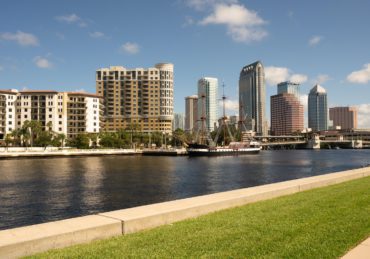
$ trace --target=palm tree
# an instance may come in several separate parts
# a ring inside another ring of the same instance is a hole
[[[21,142],[20,143],[22,134],[21,129],[14,129],[10,134],[10,136],[12,136],[14,140],[14,144],[20,146]]]
[[[63,148],[65,143],[66,135],[62,133],[58,135],[58,137],[61,141],[61,147]]]

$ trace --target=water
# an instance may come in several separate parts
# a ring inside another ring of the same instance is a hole
[[[370,162],[370,150],[323,150],[319,151],[307,150],[283,150],[281,151],[263,151],[257,155],[246,155],[235,157],[160,157],[138,156],[115,156],[33,159],[0,160],[0,229],[5,229],[85,215],[194,196],[271,183],[360,167]]]

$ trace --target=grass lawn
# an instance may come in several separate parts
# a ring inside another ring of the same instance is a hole
[[[370,235],[370,177],[356,180],[332,186],[308,191],[210,214],[194,219],[184,221],[133,234],[128,235],[52,251],[34,256],[34,258],[121,258],[125,257],[144,258],[152,257],[161,258],[227,258],[338,258]]]

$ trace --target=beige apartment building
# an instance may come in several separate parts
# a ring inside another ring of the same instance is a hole
[[[28,90],[24,91],[10,90],[0,90],[0,139],[2,139],[14,130],[22,127],[26,121],[37,121],[41,122],[42,129],[45,130],[50,127],[52,131],[59,134],[63,133],[69,138],[73,138],[79,133],[99,133],[102,125],[102,98],[94,94],[75,92],[59,92],[51,90]]]
[[[333,126],[335,127],[340,126],[342,130],[356,129],[357,127],[357,111],[356,107],[332,107],[334,108],[329,108],[329,117],[333,122]]]
[[[101,68],[96,71],[96,93],[103,97],[105,106],[104,113],[105,124],[104,131],[114,132],[121,129],[125,129],[134,127],[143,132],[150,132],[159,131],[168,133],[172,132],[173,110],[173,64],[167,63],[158,63],[154,67],[146,69],[140,68],[130,69],[120,66],[112,66],[109,68]]]

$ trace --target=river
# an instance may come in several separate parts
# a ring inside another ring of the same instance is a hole
[[[0,229],[5,229],[34,224],[148,204],[201,195],[276,182],[356,168],[370,163],[370,150],[280,150],[278,151],[262,151],[257,155],[251,155],[216,157],[186,157],[114,156],[54,158],[18,159],[0,160]]]

